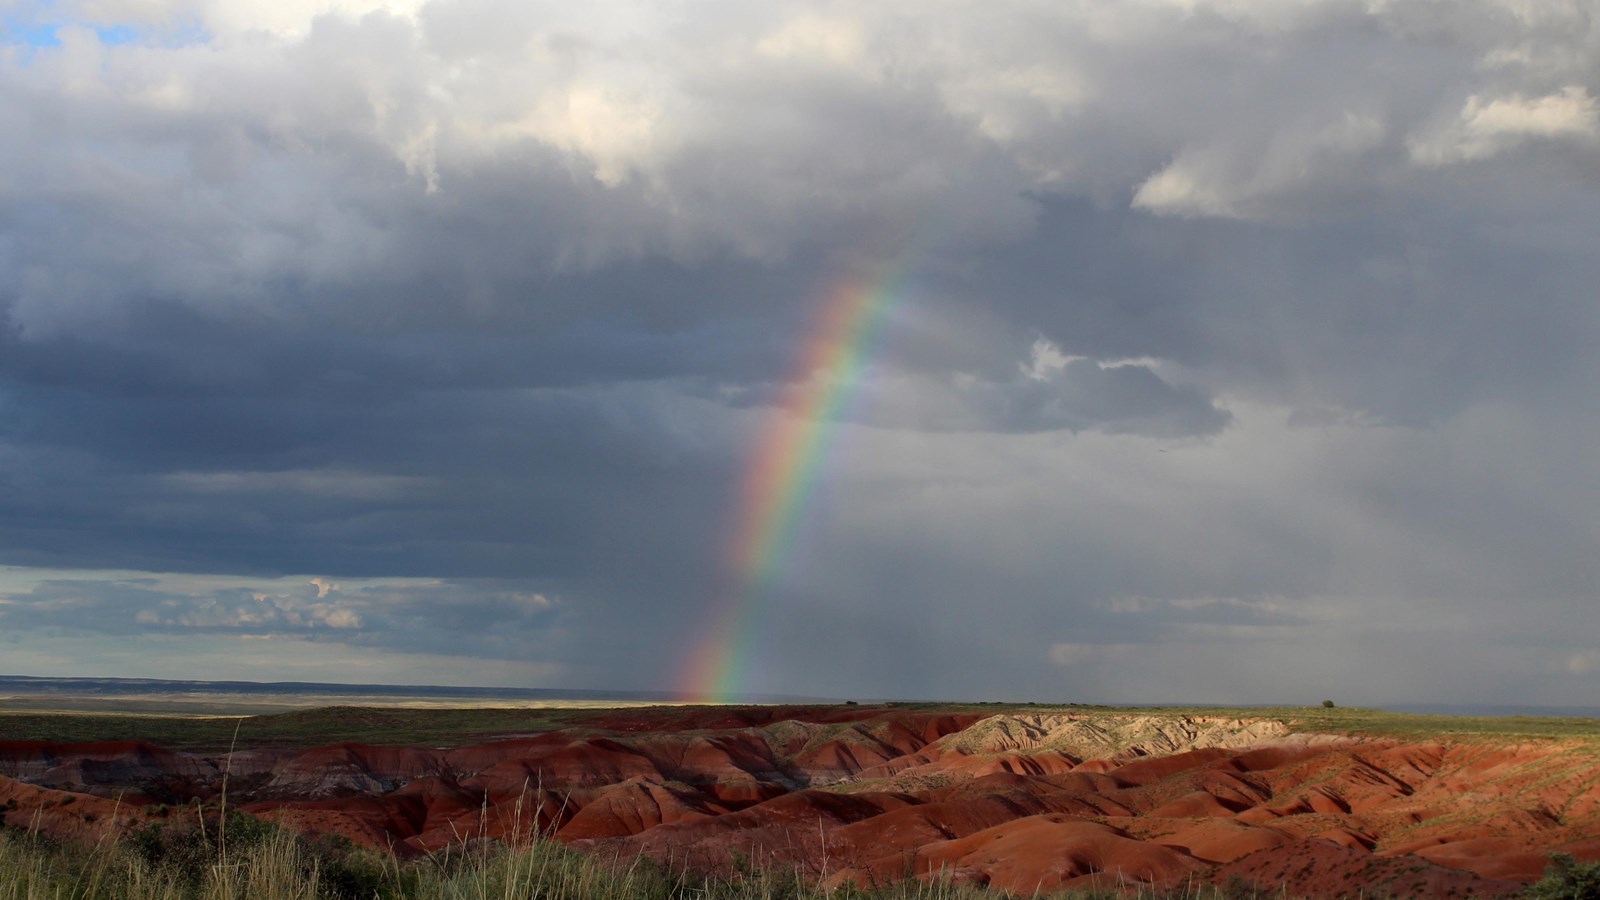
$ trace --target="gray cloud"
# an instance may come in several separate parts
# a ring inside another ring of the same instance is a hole
[[[24,591],[7,593],[0,603],[0,620],[10,630],[50,629],[138,638],[149,635],[187,636],[201,640],[223,637],[286,638],[370,648],[499,659],[523,659],[535,650],[548,654],[562,631],[560,598],[519,591],[509,585],[480,582],[379,582],[346,587],[334,579],[316,578],[292,586],[273,579],[252,584],[175,589],[169,577],[47,579]]]
[[[498,680],[523,650],[541,676],[584,687],[655,687],[671,677],[720,594],[743,468],[793,379],[822,300],[840,282],[899,259],[894,304],[819,468],[763,610],[764,662],[751,687],[772,692],[1272,701],[1282,689],[1401,699],[1408,636],[1429,665],[1460,668],[1433,638],[1503,644],[1479,681],[1416,680],[1438,698],[1573,700],[1600,670],[1575,638],[1594,590],[1594,415],[1600,66],[1591,11],[1575,2],[1060,4],[625,4],[594,10],[485,0],[343,4],[192,0],[159,5],[86,2],[8,5],[12,22],[55,27],[59,47],[0,47],[0,565],[48,568],[0,606],[7,629],[87,639],[270,635],[394,655],[436,653]],[[309,572],[375,585],[328,600],[252,589],[176,590],[171,572],[259,579]],[[113,45],[87,26],[126,26],[134,39]],[[517,604],[530,595],[561,599],[550,611]]]
[[[931,432],[954,431],[1030,432],[1099,430],[1163,436],[1212,435],[1227,425],[1230,416],[1194,385],[1174,385],[1163,379],[1147,360],[1098,361],[1062,355],[1052,343],[1041,339],[1015,360],[1011,373],[960,370],[929,374],[884,365],[857,376],[858,384],[850,387],[851,403],[836,418],[880,427]],[[787,384],[758,383],[745,386],[711,385],[706,394],[727,403],[755,407],[782,404]]]

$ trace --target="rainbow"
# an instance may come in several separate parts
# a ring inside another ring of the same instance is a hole
[[[724,563],[728,584],[681,680],[679,694],[705,702],[727,700],[742,688],[770,588],[784,569],[785,559],[834,439],[834,432],[859,384],[896,298],[907,267],[894,263],[868,277],[850,278],[829,291],[779,402],[760,436],[742,479]]]

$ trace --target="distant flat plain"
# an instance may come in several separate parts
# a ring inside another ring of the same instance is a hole
[[[674,705],[684,701],[664,692],[567,691],[536,689],[368,685],[289,682],[269,683],[177,681],[106,678],[43,678],[0,675],[0,711],[20,713],[191,717],[195,718],[257,716],[335,706],[408,709],[579,709]]]
[[[99,678],[74,679],[0,676],[0,739],[72,742],[139,740],[195,752],[224,752],[237,737],[257,746],[314,747],[343,741],[412,746],[451,746],[560,729],[607,729],[616,716],[606,710],[631,710],[640,721],[677,716],[664,707],[698,706],[666,693],[458,687],[178,681]],[[885,708],[1027,714],[1049,711],[1087,714],[1212,716],[1277,719],[1297,731],[1404,738],[1575,738],[1600,745],[1600,719],[1574,716],[1575,710],[1497,710],[1498,715],[1461,707],[1423,712],[1345,707],[1111,706],[1076,704],[905,702],[885,703]],[[811,697],[741,697],[739,705],[834,705],[842,702]]]
[[[86,695],[23,696],[0,694],[0,711],[46,714],[81,714],[193,717],[231,717],[265,715],[334,706],[356,706],[368,708],[435,709],[588,709],[678,705],[683,701],[663,700],[600,700],[573,698],[555,698],[543,700],[484,699],[468,697],[452,698],[381,695],[318,694],[309,693],[281,693],[267,698],[246,694],[158,694],[109,697]]]

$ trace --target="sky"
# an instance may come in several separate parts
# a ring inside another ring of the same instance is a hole
[[[1600,352],[1600,16],[1588,0],[884,0],[880,2],[413,0],[0,0],[0,673],[679,690],[698,653],[713,653],[730,691],[835,697],[1108,702],[1592,704],[1600,679]],[[758,517],[762,447],[790,451],[783,519]],[[829,338],[828,298],[856,298],[863,328]],[[757,576],[732,559],[756,527],[774,534]]]

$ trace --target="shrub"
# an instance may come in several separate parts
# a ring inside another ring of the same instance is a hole
[[[342,835],[296,836],[304,862],[301,867],[304,872],[314,868],[318,874],[320,885],[328,895],[345,900],[369,900],[393,895],[405,886],[405,880],[388,871],[383,860],[374,853],[358,847]]]
[[[1322,702],[1322,707],[1330,709],[1335,708],[1335,703],[1330,699],[1324,699]]]
[[[1580,864],[1569,854],[1556,853],[1552,855],[1541,880],[1528,887],[1523,896],[1531,900],[1600,900],[1600,861]]]
[[[221,855],[222,816],[208,809],[195,818],[149,824],[127,836],[129,847],[136,856],[153,868],[163,869],[191,884],[202,884]],[[226,841],[228,854],[254,850],[276,836],[277,827],[271,823],[234,810],[226,813]]]

